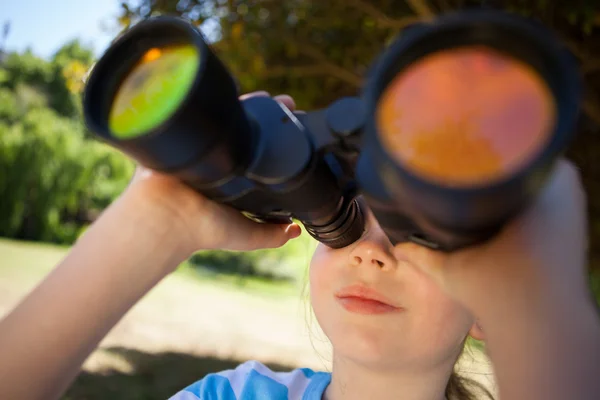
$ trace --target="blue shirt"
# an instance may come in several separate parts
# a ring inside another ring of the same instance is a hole
[[[262,364],[256,361],[250,361],[240,365],[235,369],[207,375],[201,380],[191,385],[174,395],[170,400],[321,400],[324,392],[331,379],[331,373],[317,372],[307,368],[297,369],[290,372],[274,372]]]

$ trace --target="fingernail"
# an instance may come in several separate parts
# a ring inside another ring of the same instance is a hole
[[[298,225],[294,224],[290,224],[285,227],[285,233],[292,239],[297,237],[300,236],[301,232],[301,231]]]
[[[285,106],[290,110],[294,110],[296,106],[294,99],[290,96],[286,94],[281,94],[283,95],[278,95],[274,97],[274,99]]]
[[[241,95],[240,97],[239,95],[239,99],[243,101],[253,97],[266,97],[270,96],[270,93],[266,91],[255,91],[257,92],[253,92]]]

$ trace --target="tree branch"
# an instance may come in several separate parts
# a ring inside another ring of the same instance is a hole
[[[315,64],[317,65],[301,66],[268,66],[266,70],[260,74],[262,78],[274,78],[282,76],[308,76],[325,75],[329,73],[330,71],[328,67],[321,64]]]
[[[425,19],[429,19],[434,18],[436,14],[431,8],[427,2],[427,0],[406,0],[406,1],[415,14]]]
[[[394,19],[390,18],[383,12],[376,7],[363,0],[346,0],[347,4],[357,9],[376,20],[377,23],[380,27],[385,28],[402,29],[414,23],[421,22],[423,18],[419,16],[409,16],[399,19]]]
[[[582,49],[578,43],[568,38],[563,38],[563,42],[566,46],[573,54],[573,55],[579,59],[579,60],[584,61],[587,59],[587,52],[583,49]]]
[[[319,63],[320,66],[331,74],[351,85],[355,87],[360,88],[362,84],[362,77],[355,73],[337,65],[329,60],[329,58],[319,49],[311,44],[298,42],[294,37],[286,33],[282,32],[282,39],[297,46],[299,52],[304,55]]]
[[[337,65],[329,60],[319,49],[307,43],[302,44],[298,44],[299,51],[305,55],[319,62],[333,74],[344,81],[356,87],[361,87],[362,83],[362,78],[358,75]]]
[[[582,69],[583,74],[585,75],[589,75],[597,72],[600,71],[600,59],[593,59],[583,64]]]
[[[330,61],[328,57],[319,49],[309,43],[298,43],[295,38],[288,35],[284,35],[283,39],[289,42],[293,42],[298,48],[300,53],[318,62],[318,69],[315,67],[303,67],[296,70],[297,73],[304,74],[322,74],[326,71],[354,87],[361,88],[363,80],[361,76]],[[385,13],[364,0],[346,0],[351,5],[374,18],[381,26],[390,28],[401,29],[411,24],[430,19],[436,15],[426,2],[426,0],[407,0],[411,8],[418,15],[397,19],[389,18]],[[282,69],[269,71],[268,74],[276,76],[283,73]],[[292,73],[288,68],[287,73]]]
[[[439,5],[442,12],[447,12],[451,10],[452,10],[452,8],[448,2],[448,0],[439,0]]]
[[[596,95],[591,90],[587,90],[584,97],[582,108],[588,117],[592,120],[600,127],[600,101]]]
[[[569,49],[580,62],[582,74],[586,76],[596,72],[600,69],[600,60],[591,58],[589,51],[576,42],[568,38],[564,38],[563,41]],[[582,105],[582,109],[587,116],[596,124],[600,127],[600,99],[594,94],[592,89],[588,89],[585,93]]]

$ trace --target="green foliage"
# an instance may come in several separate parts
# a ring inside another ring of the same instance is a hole
[[[65,73],[67,67],[75,64],[85,71],[92,62],[91,53],[83,48],[75,41],[60,49],[50,63],[38,58],[27,52],[22,54],[10,53],[2,67],[0,86],[0,194],[0,236],[64,243],[71,243],[96,215],[114,199],[126,185],[133,171],[133,164],[123,156],[106,146],[86,138],[84,128],[79,113],[79,93],[68,86],[70,75]]]
[[[0,88],[0,121],[4,121],[12,123],[16,121],[19,115],[19,110],[16,97],[13,92],[6,88]]]
[[[62,115],[72,117],[81,116],[81,102],[79,94],[83,88],[84,78],[87,71],[93,63],[93,54],[91,50],[85,48],[76,40],[66,44],[57,51],[53,57],[51,63],[51,80],[49,84],[49,89],[53,94],[51,101],[52,108]]]
[[[66,44],[58,50],[49,62],[39,58],[28,51],[21,54],[17,53],[9,54],[0,69],[0,86],[16,91],[18,87],[31,88],[37,93],[45,97],[45,103],[60,115],[68,117],[80,117],[81,109],[80,92],[83,86],[84,75],[93,63],[93,54],[91,50],[85,48],[77,41],[73,41]]]
[[[597,41],[590,39],[599,34],[597,28],[600,24],[600,2],[575,2],[564,0],[509,0],[505,1],[461,0],[398,1],[382,0],[365,1],[361,0],[326,2],[314,0],[275,1],[269,0],[254,2],[243,0],[224,1],[216,0],[190,0],[140,1],[122,0],[122,14],[119,20],[126,27],[144,18],[159,14],[180,16],[201,26],[207,37],[212,40],[219,55],[226,63],[245,91],[264,89],[274,93],[283,92],[293,95],[301,107],[312,108],[323,106],[344,95],[355,95],[360,88],[369,67],[380,51],[408,26],[441,12],[482,6],[499,8],[535,18],[556,29],[582,54],[594,54],[589,51]],[[582,36],[590,36],[589,40],[582,40]]]
[[[83,46],[78,40],[72,40],[63,45],[53,56],[52,59],[53,62],[59,65],[66,65],[73,61],[78,61],[85,65],[91,65],[94,61],[94,56],[92,50]]]
[[[315,241],[304,231],[300,238],[295,239],[289,242],[281,248],[259,250],[248,252],[220,251],[203,251],[195,254],[189,261],[196,268],[212,270],[219,274],[249,276],[272,280],[285,280],[300,283],[305,279],[305,274],[316,245]]]
[[[26,113],[20,122],[10,125],[0,125],[0,192],[4,194],[0,200],[0,235],[25,239],[69,243],[75,240],[81,229],[91,221],[90,214],[99,210],[99,206],[104,206],[121,191],[133,171],[124,158],[115,156],[112,150],[98,143],[84,139],[82,126],[78,122],[59,116],[50,109],[34,109]],[[112,179],[114,186],[107,190],[105,181],[108,177]]]
[[[18,85],[24,83],[29,85],[42,86],[46,85],[49,81],[51,73],[51,65],[43,60],[30,53],[32,52],[27,51],[21,54],[12,53],[7,56],[2,66],[3,70],[3,84],[13,89]]]

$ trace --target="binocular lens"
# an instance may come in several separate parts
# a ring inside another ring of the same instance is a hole
[[[113,136],[119,139],[127,139],[139,137],[153,130],[169,119],[173,115],[185,98],[192,86],[200,65],[200,55],[195,46],[188,44],[160,47],[154,47],[146,51],[131,71],[124,79],[117,91],[109,112],[109,128]]]
[[[391,81],[379,99],[376,118],[380,139],[392,158],[412,173],[428,181],[451,187],[468,187],[485,185],[499,181],[517,172],[538,156],[549,143],[557,118],[557,107],[550,89],[545,82],[533,68],[525,63],[485,46],[466,46],[432,53],[411,65]]]

